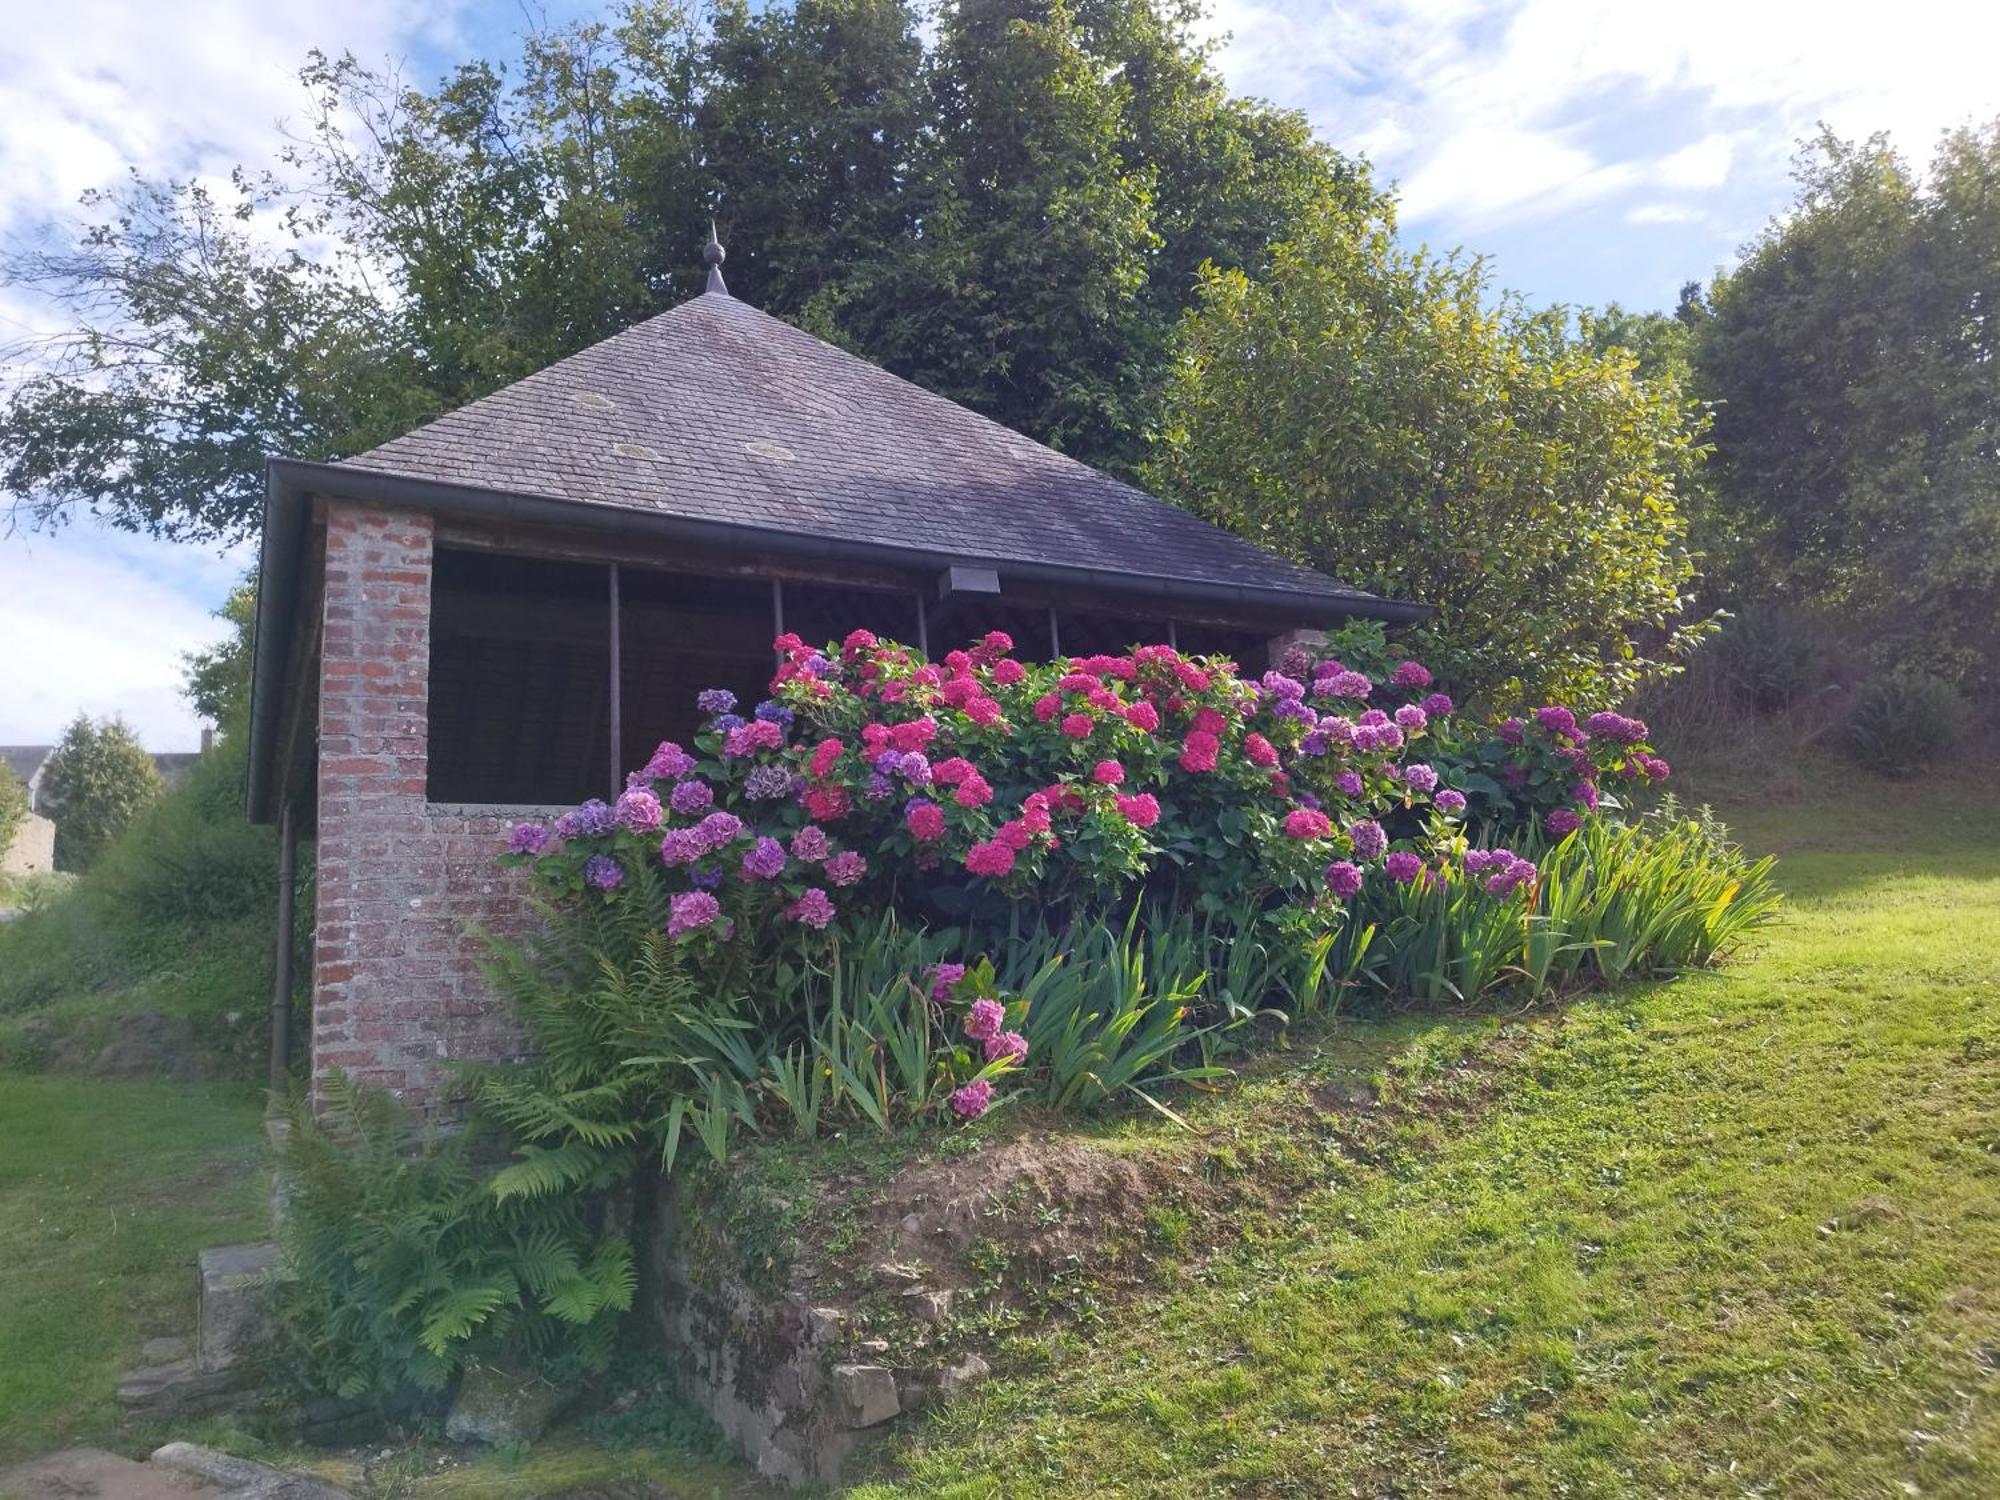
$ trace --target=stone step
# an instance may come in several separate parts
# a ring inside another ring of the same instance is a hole
[[[64,1450],[0,1472],[0,1496],[8,1500],[221,1500],[229,1491],[201,1477],[173,1468],[144,1464],[98,1449],[83,1447]]]

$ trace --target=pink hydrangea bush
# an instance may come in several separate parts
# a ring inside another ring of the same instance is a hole
[[[550,823],[517,827],[502,861],[531,867],[542,896],[559,901],[629,901],[664,891],[664,931],[693,955],[750,982],[782,953],[829,938],[846,918],[885,912],[997,934],[1020,902],[1031,901],[1042,919],[1125,908],[1141,897],[1204,908],[1290,906],[1328,928],[1368,889],[1418,888],[1445,878],[1498,903],[1535,884],[1532,859],[1474,847],[1507,839],[1534,847],[1560,838],[1613,799],[1608,789],[1665,776],[1639,721],[1548,706],[1491,726],[1465,723],[1427,668],[1360,632],[1331,653],[1288,652],[1278,669],[1250,679],[1225,659],[1187,656],[1164,644],[1043,663],[1021,663],[1000,631],[935,661],[861,630],[825,647],[781,635],[771,697],[746,712],[725,689],[698,696],[705,720],[689,746],[664,742],[612,805],[594,800]],[[992,994],[972,996],[963,1041],[981,1053],[1010,1030],[990,1030]],[[950,1109],[969,1119],[991,1102],[970,1076],[954,1088]],[[1012,1039],[977,1060],[980,1068],[1034,1066]]]

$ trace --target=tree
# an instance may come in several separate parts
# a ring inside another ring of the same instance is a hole
[[[43,768],[43,803],[56,825],[55,861],[59,869],[77,872],[85,870],[130,821],[136,813],[163,793],[165,786],[158,769],[130,729],[117,717],[94,722],[81,713],[68,727]]]
[[[1698,323],[1693,362],[1704,392],[1716,402],[1717,484],[1729,504],[1751,519],[1752,568],[1759,592],[1838,613],[1857,627],[1886,665],[1925,665],[1974,688],[1985,684],[2000,630],[2000,315],[2000,123],[1946,135],[1922,178],[1879,136],[1854,144],[1824,132],[1797,161],[1798,199],[1710,289],[1711,316]]]
[[[184,653],[186,679],[183,692],[201,717],[217,725],[225,736],[247,729],[253,656],[256,603],[255,581],[251,578],[233,589],[215,616],[232,626],[232,633],[210,648]]]
[[[85,508],[124,528],[192,539],[240,539],[259,525],[266,454],[335,459],[384,441],[695,293],[703,283],[698,248],[713,216],[730,246],[728,276],[736,293],[1085,460],[1128,470],[1142,453],[1148,408],[1201,262],[1259,270],[1302,206],[1342,187],[1369,194],[1366,173],[1313,140],[1302,116],[1232,97],[1190,32],[1187,0],[953,0],[936,17],[915,0],[804,0],[758,8],[717,0],[712,10],[653,0],[618,21],[531,33],[512,67],[476,60],[425,91],[346,57],[310,56],[301,74],[312,106],[271,173],[240,170],[227,190],[139,180],[86,201],[87,229],[0,258],[0,283],[45,292],[68,317],[67,332],[22,354],[33,372],[0,403],[0,486],[39,523]]]
[[[28,791],[9,765],[0,762],[0,855],[6,855],[30,811]]]
[[[1438,606],[1429,649],[1470,689],[1615,700],[1664,670],[1701,626],[1687,621],[1691,569],[1676,482],[1697,456],[1702,421],[1672,380],[1642,381],[1630,352],[1593,350],[1560,314],[1531,315],[1493,291],[1479,262],[1400,251],[1389,215],[1331,202],[1297,239],[1278,246],[1266,278],[1208,269],[1198,308],[1184,323],[1149,477],[1161,491],[1243,535],[1357,585]]]

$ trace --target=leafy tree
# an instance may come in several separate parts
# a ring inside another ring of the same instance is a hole
[[[234,588],[215,615],[232,626],[232,633],[214,646],[184,654],[186,679],[183,691],[200,716],[219,726],[225,735],[247,726],[253,653],[256,600],[255,580],[248,580]]]
[[[9,765],[0,762],[0,855],[4,855],[11,847],[30,810],[27,789]]]
[[[273,174],[241,170],[227,190],[139,180],[85,203],[92,225],[77,238],[0,257],[0,282],[51,296],[70,321],[0,405],[0,485],[37,521],[87,508],[128,529],[195,539],[244,537],[259,524],[265,455],[336,458],[379,443],[696,292],[703,277],[696,251],[713,215],[730,247],[729,278],[737,294],[1089,461],[1128,468],[1141,452],[1147,405],[1202,260],[1255,269],[1304,204],[1342,184],[1366,194],[1366,174],[1315,142],[1301,116],[1231,97],[1190,31],[1186,0],[954,0],[936,17],[915,0],[804,0],[760,8],[719,0],[712,9],[648,0],[617,19],[528,35],[513,68],[473,61],[427,91],[346,58],[311,54],[301,75],[313,104]]]
[[[1691,571],[1676,483],[1695,458],[1702,424],[1672,380],[1642,381],[1627,351],[1598,352],[1576,337],[1565,315],[1531,315],[1493,290],[1480,263],[1399,250],[1390,217],[1331,203],[1298,238],[1278,247],[1266,278],[1208,269],[1198,310],[1184,324],[1150,479],[1203,515],[1279,551],[1373,590],[1436,604],[1432,651],[1473,689],[1613,700],[1666,669],[1700,627],[1686,622]]]
[[[42,784],[44,803],[56,825],[55,861],[59,869],[79,872],[87,868],[139,811],[161,795],[166,787],[154,762],[120,718],[94,721],[81,713],[66,730],[45,765]]]
[[[1922,178],[1879,135],[1855,144],[1824,133],[1800,156],[1797,201],[1751,247],[1742,265],[1715,281],[1693,351],[1698,379],[1716,403],[1717,482],[1731,506],[1748,517],[1749,572],[1761,593],[1839,613],[1889,660],[1941,670],[1970,686],[1992,669],[2000,579],[2000,319],[2000,123],[1946,136]]]

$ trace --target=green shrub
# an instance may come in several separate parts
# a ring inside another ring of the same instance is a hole
[[[445,1134],[417,1131],[385,1092],[355,1087],[337,1073],[322,1081],[324,1117],[295,1102],[278,1164],[288,1197],[281,1241],[288,1278],[280,1284],[279,1323],[292,1368],[307,1386],[395,1407],[443,1390],[470,1361],[512,1363],[560,1378],[603,1369],[612,1354],[618,1315],[630,1307],[636,1282],[631,1246],[621,1235],[600,1233],[589,1201],[577,1195],[495,1194],[476,1164],[484,1139],[477,1130]]]
[[[1862,767],[1885,776],[1904,776],[1926,767],[1953,746],[1964,731],[1968,707],[1956,688],[1942,679],[1922,671],[1912,670],[1871,677],[1859,687],[1850,706],[1842,734],[1846,752]]]
[[[0,762],[0,855],[5,855],[30,811],[27,790],[10,766]]]
[[[250,826],[241,812],[241,741],[234,736],[196,762],[186,782],[144,808],[83,875],[43,894],[27,914],[0,927],[0,1022],[45,1012],[98,1027],[134,1010],[149,1009],[189,1018],[220,1060],[240,1055],[247,1070],[268,991],[276,902],[276,848],[272,830]],[[311,901],[301,900],[300,924],[310,921]],[[306,962],[310,944],[295,944],[300,963]],[[0,1055],[14,1055],[2,1035]]]
[[[80,872],[88,868],[143,808],[163,794],[165,786],[157,768],[129,728],[119,718],[95,722],[81,714],[69,726],[48,759],[42,774],[43,799],[56,824],[56,865],[61,869]]]
[[[1723,626],[1696,657],[1688,675],[1710,677],[1728,701],[1761,713],[1777,713],[1806,701],[1829,685],[1832,668],[1827,623],[1807,612],[1781,606],[1751,606]]]

